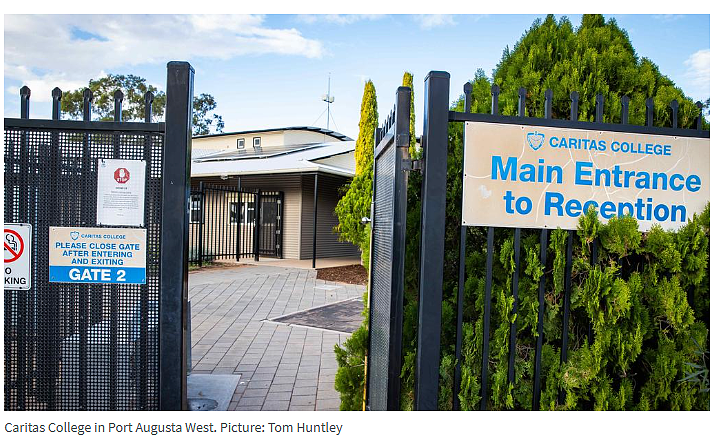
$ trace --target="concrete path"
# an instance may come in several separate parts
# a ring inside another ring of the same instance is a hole
[[[337,368],[333,345],[343,343],[350,334],[267,321],[284,315],[327,304],[362,297],[364,286],[353,285],[317,280],[315,270],[260,266],[246,266],[232,268],[212,269],[194,272],[189,275],[189,294],[192,316],[192,355],[193,373],[240,375],[239,383],[229,405],[229,410],[337,410],[340,402],[334,387],[334,378]]]

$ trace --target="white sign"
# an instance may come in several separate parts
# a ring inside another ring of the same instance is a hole
[[[465,225],[531,228],[551,228],[576,229],[579,217],[593,206],[603,222],[614,217],[629,215],[636,219],[640,230],[647,232],[654,223],[665,229],[678,229],[696,213],[701,214],[710,198],[710,138],[671,136],[475,122],[467,122],[465,126],[465,143],[462,220]]]
[[[32,226],[28,224],[5,224],[3,240],[4,244],[4,288],[7,290],[29,290],[31,287],[31,280],[30,276],[31,266],[32,240]]]
[[[49,282],[78,283],[139,284],[146,284],[146,229],[105,228],[66,227],[49,227]]]
[[[138,160],[99,159],[98,164],[97,215],[97,224],[102,225],[125,226],[143,226],[145,205],[145,186],[146,162]]]

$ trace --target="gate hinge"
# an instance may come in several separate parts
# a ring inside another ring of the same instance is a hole
[[[414,160],[410,159],[404,159],[401,166],[403,171],[422,171],[424,165],[423,164],[423,160],[421,159]]]
[[[409,133],[401,133],[396,135],[396,146],[399,147],[409,147],[410,145],[410,137]]]

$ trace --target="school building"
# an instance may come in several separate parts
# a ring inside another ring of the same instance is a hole
[[[198,202],[191,200],[191,222],[206,221],[211,217],[225,221],[214,226],[220,237],[244,243],[248,228],[254,223],[254,209],[259,208],[261,254],[286,259],[313,259],[316,244],[316,258],[360,256],[357,246],[347,242],[340,242],[334,228],[339,223],[334,210],[340,198],[340,188],[351,180],[355,173],[354,141],[341,133],[315,127],[299,126],[198,136],[192,139],[191,187],[196,191],[203,183],[204,188],[231,189],[241,187],[245,193],[225,192],[222,205],[208,206],[202,217]],[[259,196],[261,206],[254,206],[254,196]],[[191,249],[195,245],[193,228],[191,230]],[[250,190],[260,193],[255,195],[246,194]]]

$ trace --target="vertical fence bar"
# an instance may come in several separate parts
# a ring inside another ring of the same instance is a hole
[[[574,91],[570,93],[571,105],[571,109],[570,120],[573,121],[577,121],[578,119],[579,97],[579,93],[576,91]]]
[[[121,90],[116,90],[114,93],[114,122],[122,122],[122,104],[124,96]]]
[[[570,299],[571,293],[572,254],[575,230],[567,230],[568,234],[566,250],[566,262],[564,276],[563,318],[561,354],[561,363],[567,363],[567,356],[569,336]],[[558,399],[558,403],[562,405],[565,401],[565,393],[561,389]]]
[[[200,180],[199,187],[199,222],[198,227],[197,250],[197,262],[200,269],[203,265],[203,249],[204,247],[203,242],[204,238],[205,217],[205,213],[204,209],[206,197],[206,193],[204,190],[204,182]]]
[[[628,124],[629,114],[629,97],[625,95],[621,99],[621,124],[626,125]]]
[[[540,406],[541,382],[541,364],[544,329],[543,327],[545,307],[545,278],[547,258],[547,249],[549,230],[545,229],[541,229],[540,236],[540,261],[543,268],[543,272],[538,285],[538,308],[537,335],[533,382],[533,410],[539,410]],[[552,118],[552,109],[553,93],[551,89],[545,90],[545,108],[544,117],[547,121]]]
[[[512,289],[514,301],[512,311],[512,315],[514,318],[518,310],[519,298],[519,289],[520,255],[520,246],[521,228],[514,228],[514,267],[512,285]],[[511,323],[510,330],[509,355],[508,364],[508,384],[514,384],[515,378],[516,338],[516,319]],[[526,91],[525,87],[520,87],[518,91],[518,117],[525,117]]]
[[[110,386],[110,410],[117,410],[118,362],[118,351],[117,340],[115,340],[118,336],[120,297],[118,285],[112,285],[110,291],[110,335],[111,339],[110,344],[110,376],[109,380]],[[114,122],[122,122],[122,104],[124,96],[121,90],[114,91]],[[121,137],[120,133],[113,134],[113,155],[114,159],[121,159],[121,148],[120,150]],[[92,305],[96,304],[96,299],[94,296],[92,300]],[[101,313],[103,310],[94,309],[93,312]]]
[[[147,328],[139,328],[140,356],[140,361],[138,365],[139,375],[139,380],[143,382],[143,387],[138,390],[139,398],[139,405],[144,409],[149,410],[147,385],[149,369],[148,360],[148,341],[149,333]],[[151,136],[146,134],[144,144],[144,153],[143,157],[146,162],[146,174],[145,178],[146,182],[145,189],[147,190],[151,189],[152,183],[152,167],[153,163],[152,144]],[[140,315],[140,326],[148,326],[149,310],[149,286],[144,284],[141,288]],[[154,94],[148,90],[144,96],[144,110],[145,114],[144,119],[146,123],[151,123],[152,119]],[[153,219],[151,211],[145,211],[145,216],[144,225],[148,230]]]
[[[259,260],[260,236],[260,208],[261,190],[257,189],[255,194],[254,211],[254,237],[253,241],[254,247],[254,260],[258,262]]]
[[[87,314],[88,301],[91,300],[94,306],[102,305],[103,294],[101,289],[96,286],[78,289],[79,297],[79,362],[80,366],[79,377],[79,407],[83,410],[87,409],[87,372],[88,340],[87,336],[89,321]],[[81,181],[84,189],[90,189],[92,185],[91,150],[91,142],[90,133],[82,135],[83,141],[83,148]],[[92,107],[93,94],[91,89],[85,88],[83,94],[83,120],[89,123],[92,119]],[[81,197],[81,215],[87,215],[92,214],[93,198],[86,192]],[[81,220],[81,225],[94,224],[95,220],[91,219],[87,221]]]
[[[570,307],[571,285],[572,259],[572,253],[575,230],[567,230],[568,234],[566,253],[566,261],[564,279],[563,314],[562,339],[561,352],[561,363],[567,362],[567,353],[569,337],[569,325]],[[578,92],[574,91],[570,93],[571,105],[570,121],[578,121],[578,104],[579,96]],[[559,404],[564,403],[565,397],[565,393],[561,390],[557,400]],[[627,110],[625,101],[623,108]],[[627,117],[627,112],[623,114]]]
[[[50,356],[45,365],[47,369],[46,375],[48,382],[48,410],[58,410],[57,401],[57,388],[60,356],[58,347],[50,347],[48,351]],[[59,185],[61,172],[60,149],[60,137],[58,131],[53,131],[50,149],[46,161],[48,166],[46,173],[50,179],[51,188]],[[53,299],[48,318],[51,326],[48,340],[52,341],[59,336],[60,303],[61,304],[59,291]],[[51,118],[56,121],[61,119],[61,108],[62,90],[56,87],[52,91],[52,113]],[[59,210],[60,202],[56,199],[50,199],[48,211],[49,218],[48,225],[53,226],[59,225]],[[47,280],[47,270],[42,272],[38,270],[35,274],[42,275],[40,279]]]
[[[416,410],[436,410],[438,397],[442,294],[444,249],[446,189],[449,97],[450,74],[446,72],[432,71],[425,78],[425,108],[423,138],[423,149],[424,162],[422,192],[422,204],[420,250],[420,275],[418,350],[416,359],[415,404]]]
[[[604,95],[599,93],[596,96],[596,107],[595,122],[598,123],[603,123],[604,115]]]
[[[160,409],[165,410],[181,410],[187,408],[186,383],[186,347],[185,340],[188,326],[186,321],[188,296],[187,270],[189,213],[188,208],[190,185],[192,109],[194,70],[188,62],[169,62],[167,80],[166,128],[162,172],[162,211],[161,234],[160,289]]]
[[[18,301],[17,312],[17,365],[18,369],[17,386],[18,410],[26,410],[26,392],[29,387],[27,376],[32,372],[28,372],[28,346],[27,337],[33,334],[27,335],[30,322],[28,318],[28,300],[24,292],[15,292]],[[28,212],[29,194],[29,162],[30,156],[26,131],[22,131],[21,135],[20,154],[20,172],[19,201],[17,205],[19,209],[18,222],[31,223],[30,216]],[[20,119],[29,119],[29,103],[31,92],[30,87],[24,86],[20,90]]]
[[[488,227],[487,232],[486,270],[485,281],[485,296],[483,326],[483,343],[480,396],[481,400],[480,410],[486,410],[487,404],[488,382],[489,354],[490,319],[491,305],[492,273],[494,254],[494,227]],[[491,115],[497,115],[499,107],[499,95],[500,89],[498,85],[494,84],[491,88]]]
[[[700,132],[703,130],[702,121],[702,117],[703,113],[702,108],[703,110],[703,106],[702,102],[698,101],[695,104],[699,111],[698,110],[698,115],[696,119],[696,130]]]
[[[312,268],[316,270],[316,263],[317,241],[317,218],[318,196],[318,173],[314,175],[314,191],[313,230],[312,253]]]
[[[237,179],[237,188],[236,219],[236,262],[240,261],[241,247],[241,215],[242,195],[241,188],[242,184],[240,175]]]
[[[464,288],[465,284],[466,258],[465,252],[466,246],[466,226],[462,223],[460,227],[459,273],[457,307],[457,318],[456,341],[455,353],[456,361],[453,391],[453,410],[459,410],[459,393],[461,382],[461,356],[463,329]],[[471,99],[472,85],[468,81],[463,88],[465,98],[464,103],[464,111],[468,114],[471,110]],[[464,165],[464,156],[462,160],[462,165]],[[463,136],[463,146],[464,144],[464,134]]]
[[[31,90],[28,86],[24,86],[20,88],[20,103],[21,107],[20,116],[21,119],[29,119],[29,102],[31,94]]]
[[[650,127],[652,127],[654,123],[654,102],[653,98],[647,98],[645,102],[646,108],[646,113],[645,126]]]
[[[678,113],[679,105],[677,100],[673,99],[670,103],[671,113],[671,124],[672,128],[677,128],[678,126]]]
[[[51,92],[52,96],[52,109],[51,120],[60,120],[61,112],[61,106],[62,90],[56,86]]]

